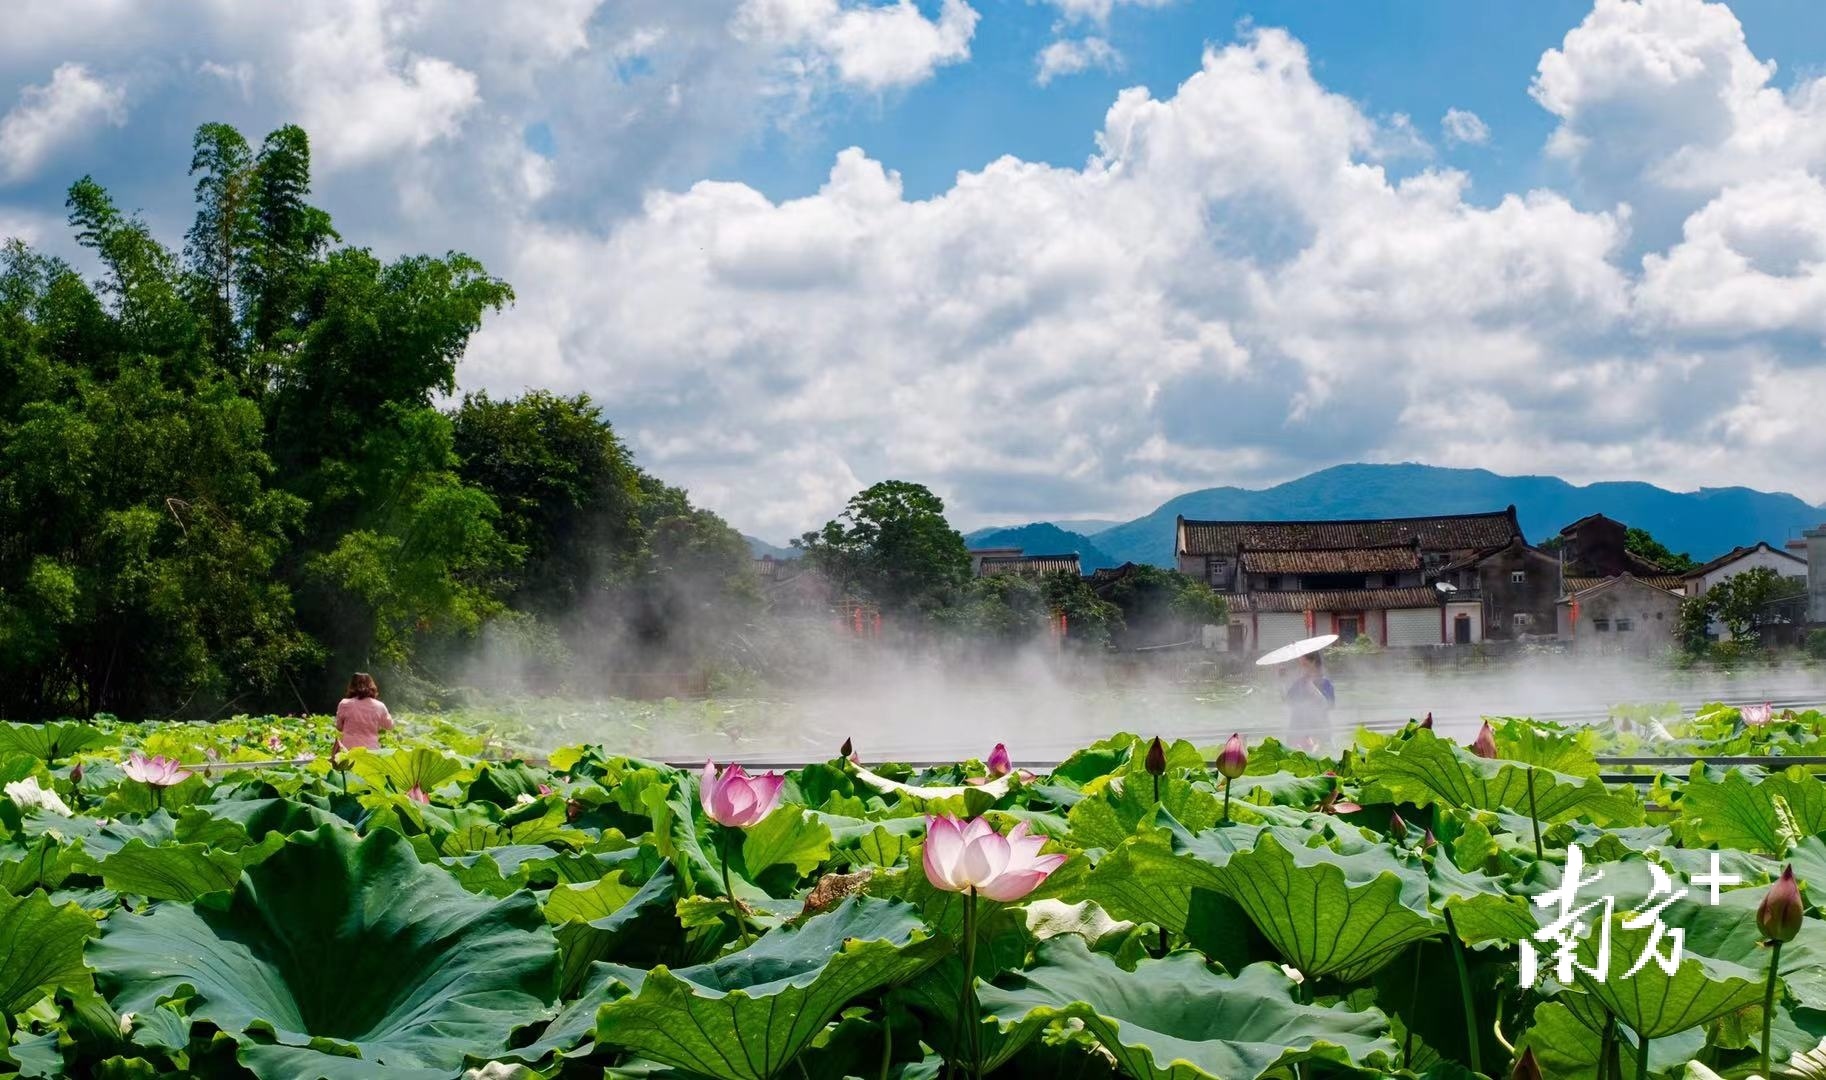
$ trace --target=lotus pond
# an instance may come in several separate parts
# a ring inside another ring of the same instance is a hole
[[[529,758],[457,728],[420,723],[380,750],[334,754],[326,720],[244,718],[212,725],[76,723],[0,727],[0,1012],[8,1028],[1,1069],[30,1077],[256,1077],[266,1080],[493,1077],[936,1078],[941,1076],[1199,1078],[1735,1077],[1761,1073],[1765,1037],[1775,1075],[1826,1076],[1826,928],[1807,886],[1826,881],[1826,789],[1810,767],[1633,766],[1643,783],[1620,782],[1601,756],[1810,757],[1826,754],[1821,715],[1710,708],[1688,717],[1575,729],[1511,718],[1492,722],[1473,750],[1414,723],[1320,758],[1266,740],[1223,748],[1121,733],[1028,772],[998,756],[921,771],[843,753],[772,779],[662,765],[587,745]]]

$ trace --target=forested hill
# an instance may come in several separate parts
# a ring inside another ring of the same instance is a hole
[[[13,239],[0,248],[0,643],[0,714],[15,719],[109,711],[131,716],[323,709],[353,668],[390,672],[432,683],[458,678],[467,645],[485,624],[518,641],[519,663],[535,676],[574,647],[689,648],[692,615],[754,594],[743,539],[676,489],[639,470],[591,401],[535,392],[511,401],[471,395],[445,411],[432,403],[458,390],[458,364],[471,335],[513,296],[509,285],[463,254],[379,260],[310,203],[310,148],[302,129],[284,126],[255,147],[233,128],[215,123],[197,131],[191,175],[170,182],[195,187],[197,217],[179,246],[169,246],[87,177],[68,189],[69,226],[101,267],[97,282]]]
[[[1599,512],[1649,532],[1676,552],[1686,552],[1702,562],[1737,545],[1764,539],[1776,544],[1826,519],[1826,511],[1792,495],[1736,487],[1679,493],[1640,482],[1604,482],[1581,486],[1550,476],[1505,477],[1485,470],[1446,468],[1414,464],[1354,464],[1333,467],[1263,490],[1217,487],[1179,495],[1145,516],[1092,535],[1090,539],[1116,559],[1171,565],[1175,517],[1218,519],[1282,519],[1369,518],[1483,511],[1516,505],[1525,536],[1537,544],[1580,517]]]

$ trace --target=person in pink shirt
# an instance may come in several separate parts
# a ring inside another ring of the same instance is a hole
[[[378,699],[378,690],[375,680],[368,673],[356,673],[351,677],[345,697],[338,705],[335,720],[341,746],[346,749],[360,747],[374,750],[379,748],[378,732],[395,727],[387,706]]]

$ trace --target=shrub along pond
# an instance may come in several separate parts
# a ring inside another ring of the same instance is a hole
[[[1826,880],[1826,789],[1807,768],[1631,765],[1643,783],[1606,782],[1600,757],[1811,757],[1826,753],[1819,714],[1711,707],[1681,720],[1575,729],[1517,719],[1493,720],[1468,747],[1414,723],[1320,758],[1269,740],[1202,748],[1164,736],[1117,734],[1031,772],[1000,746],[980,760],[922,769],[868,760],[866,746],[778,775],[728,764],[679,769],[584,745],[530,760],[445,726],[343,754],[324,720],[242,718],[213,725],[96,723],[0,726],[0,1000],[7,1066],[25,1076],[330,1078],[581,1077],[1133,1077],[1142,1080],[1364,1077],[1680,1077],[1826,1074],[1826,933],[1809,886]]]

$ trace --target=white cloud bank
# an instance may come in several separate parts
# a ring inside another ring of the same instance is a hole
[[[166,31],[214,92],[278,123],[305,107],[296,73],[312,66],[325,86],[317,147],[335,167],[323,197],[354,237],[419,248],[470,247],[517,287],[517,308],[487,324],[461,370],[465,385],[511,392],[535,384],[595,395],[645,463],[751,530],[777,539],[823,520],[864,483],[895,476],[932,484],[964,522],[1139,512],[1189,487],[1277,480],[1335,460],[1418,460],[1591,479],[1633,477],[1670,484],[1751,483],[1826,498],[1826,430],[1814,421],[1826,403],[1826,182],[1818,80],[1777,89],[1725,5],[1694,0],[1603,0],[1542,59],[1531,91],[1559,122],[1546,154],[1571,172],[1576,198],[1548,188],[1468,198],[1470,176],[1441,166],[1395,175],[1384,164],[1420,137],[1404,119],[1379,120],[1317,79],[1303,45],[1275,29],[1214,48],[1172,94],[1127,89],[1113,100],[1080,167],[999,158],[928,198],[909,198],[894,170],[860,146],[841,152],[816,193],[777,201],[738,181],[683,181],[761,127],[805,116],[822,96],[851,93],[875,100],[967,60],[979,16],[963,1],[735,0],[684,6],[665,0],[570,1],[508,28],[477,0],[428,21],[417,4],[322,0],[314,18],[266,30],[232,4],[206,24]],[[49,51],[82,57],[90,73],[121,70],[134,37],[110,24],[87,54],[51,19],[26,19],[41,88]],[[1482,120],[1460,109],[1441,123],[1448,142],[1487,139]],[[1060,0],[1060,20],[1107,18],[1110,2]],[[547,129],[555,154],[525,146],[529,125]],[[21,61],[0,42],[0,76]]]
[[[102,125],[120,126],[126,122],[125,92],[119,84],[94,75],[81,63],[63,63],[57,67],[45,85],[24,87],[16,104],[0,118],[0,180],[17,180],[32,174],[63,146],[79,141]]]

